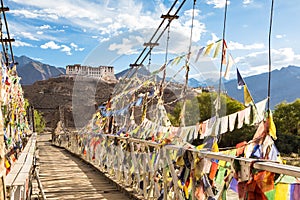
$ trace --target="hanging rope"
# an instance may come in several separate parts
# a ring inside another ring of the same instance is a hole
[[[181,95],[184,99],[183,105],[180,116],[181,125],[184,126],[185,126],[185,119],[186,101],[186,96],[188,84],[189,70],[190,57],[191,53],[192,41],[193,30],[194,22],[195,10],[196,0],[194,0],[193,5],[192,17],[192,21],[190,33],[190,41],[188,51],[188,53],[186,57],[185,65],[186,69],[185,82],[183,90]]]
[[[270,19],[269,34],[269,39],[268,43],[269,41],[268,52],[269,65],[268,82],[268,94],[267,99],[268,97],[267,104],[267,110],[269,113],[270,107],[270,100],[271,84],[271,38],[272,28],[273,16],[274,4],[274,0],[272,0],[271,7]]]

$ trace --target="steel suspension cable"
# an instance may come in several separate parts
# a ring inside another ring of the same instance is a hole
[[[269,66],[268,79],[268,88],[267,105],[267,110],[269,113],[270,107],[270,103],[271,87],[271,38],[272,30],[273,16],[274,4],[274,0],[272,0],[270,14],[270,20],[269,29],[268,44],[269,42],[268,47],[268,62]]]
[[[3,17],[6,28],[6,32],[8,40],[10,51],[13,64],[14,62],[14,57],[12,47],[11,40],[9,32],[8,25],[6,18],[5,11],[1,11],[3,12]],[[1,0],[1,6],[3,10],[4,6],[3,0]]]
[[[160,98],[162,98],[163,94],[164,87],[164,83],[166,78],[166,70],[168,59],[169,42],[170,38],[170,26],[169,24],[167,35],[166,47],[165,54],[165,61],[164,65],[163,74],[162,80],[160,86]]]

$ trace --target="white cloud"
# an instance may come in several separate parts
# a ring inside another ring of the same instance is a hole
[[[207,44],[210,44],[215,42],[219,40],[219,36],[218,38],[217,35],[215,33],[211,33],[212,39],[207,41]]]
[[[27,18],[44,20],[46,22],[59,23],[63,25],[67,24],[74,27],[80,27],[83,32],[101,33],[105,37],[109,37],[116,36],[122,33],[124,29],[131,31],[134,30],[140,30],[146,27],[156,27],[161,19],[157,18],[161,13],[144,12],[142,2],[133,0],[125,0],[113,1],[97,2],[97,3],[85,0],[61,0],[59,3],[55,1],[49,1],[31,0],[27,1],[17,0],[11,0],[16,3],[22,5],[22,10],[13,10],[13,15]],[[154,20],[153,16],[159,20]],[[117,9],[109,9],[112,7]]]
[[[279,34],[275,36],[277,39],[281,39],[286,37],[286,35],[285,34],[281,35]]]
[[[206,3],[210,5],[214,5],[214,8],[221,8],[225,7],[226,0],[207,0]],[[230,1],[228,1],[227,3],[229,6],[230,2]]]
[[[268,70],[268,51],[263,51],[259,52],[255,52],[247,55],[243,57],[239,57],[235,59],[236,62],[238,66],[240,66],[245,70],[246,76],[252,75],[260,73],[267,72]],[[289,65],[300,65],[300,55],[296,54],[292,48],[281,48],[279,49],[272,49],[271,53],[272,65],[272,70],[276,69],[280,69],[282,67]]]
[[[21,35],[25,38],[35,41],[39,41],[39,39],[33,36],[31,33],[27,32],[20,32],[20,36]]]
[[[114,43],[109,46],[109,50],[112,51],[117,51],[117,54],[122,55],[128,55],[136,53],[138,53],[139,52],[134,49],[136,48],[132,48],[136,45],[133,43],[139,44],[145,41],[144,40],[144,39],[140,37],[130,37],[129,39],[127,38],[123,38],[121,44]]]
[[[61,46],[61,51],[66,53],[68,55],[72,55],[71,50],[71,48],[65,45],[61,45],[60,48]]]
[[[124,0],[114,1],[94,2],[86,0],[62,0],[58,3],[55,1],[50,1],[30,0],[26,1],[20,0],[10,0],[16,3],[22,5],[22,10],[14,10],[13,15],[44,20],[43,26],[39,27],[39,30],[52,29],[52,32],[48,31],[43,34],[36,34],[40,36],[49,36],[53,33],[55,27],[46,24],[56,23],[58,27],[67,25],[92,34],[92,38],[97,38],[100,43],[106,42],[111,38],[115,38],[124,33],[126,40],[119,40],[110,46],[110,50],[113,49],[120,53],[124,47],[127,54],[137,52],[137,48],[142,48],[143,43],[147,41],[152,35],[156,28],[161,23],[160,15],[167,12],[169,8],[164,5],[162,1],[156,1],[152,2],[153,8],[149,11],[149,1]],[[192,23],[191,18],[192,14],[192,10],[186,10],[178,20],[172,21],[171,28],[170,50],[179,53],[186,52],[188,48],[190,35],[190,27]],[[204,17],[200,16],[201,11],[196,8],[193,32],[193,42],[198,42],[206,31],[206,25],[201,21]],[[131,40],[130,37],[133,33],[144,39],[137,43],[136,40]],[[162,46],[166,44],[166,39],[164,35],[159,42]],[[223,1],[210,1],[216,6],[221,5]],[[78,47],[76,51],[83,51],[84,49]],[[57,39],[52,38],[46,40],[57,41]],[[33,14],[27,16],[28,11]],[[76,49],[71,46],[74,50]]]
[[[43,33],[43,31],[37,31],[38,36],[39,35],[42,35]]]
[[[51,26],[49,25],[45,25],[38,27],[42,30],[47,29],[51,29]]]
[[[246,50],[261,49],[265,48],[265,45],[263,43],[259,43],[249,44],[247,45],[236,42],[231,41],[227,43],[228,49],[233,50]]]
[[[82,51],[85,49],[83,48],[79,48],[77,44],[76,46],[76,44],[72,42],[70,45],[75,51]]]
[[[110,38],[102,38],[98,41],[100,41],[100,43],[105,42],[110,40]]]
[[[54,41],[50,41],[40,46],[42,49],[46,49],[59,50],[66,53],[68,55],[72,55],[72,50],[77,51],[82,51],[85,49],[83,48],[79,48],[76,44],[72,42],[70,45],[71,46],[68,46],[64,44],[60,45],[54,42]]]
[[[53,41],[49,41],[51,42],[48,42],[40,46],[42,49],[49,49],[47,48],[55,50],[57,49],[60,49],[62,47],[60,46]]]
[[[28,43],[24,42],[23,42],[19,40],[17,40],[11,44],[15,47],[32,47],[34,46]]]
[[[44,10],[27,10],[24,9],[20,10],[11,10],[11,13],[16,16],[27,17],[25,18],[34,19],[39,19],[50,20],[48,19],[54,20],[58,20],[58,16],[56,14],[52,13],[45,12]]]
[[[243,4],[246,5],[253,3],[253,0],[243,0]]]

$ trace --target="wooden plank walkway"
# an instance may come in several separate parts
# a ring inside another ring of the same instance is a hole
[[[40,177],[47,199],[76,199],[80,200],[85,199],[114,199],[112,200],[121,199],[131,199],[125,194],[120,191],[105,177],[94,168],[90,166],[78,158],[73,156],[65,150],[57,147],[51,146],[50,140],[51,136],[50,134],[43,134],[38,136],[39,159],[40,167]]]

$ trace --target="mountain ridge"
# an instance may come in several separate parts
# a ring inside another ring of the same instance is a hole
[[[289,66],[273,70],[271,74],[271,97],[270,106],[272,109],[279,103],[284,101],[288,102],[292,102],[298,98],[300,98],[300,77],[300,67],[293,65],[287,65]],[[65,68],[59,68],[34,60],[23,55],[19,57],[15,55],[15,60],[19,63],[17,67],[17,71],[20,77],[22,77],[21,82],[22,85],[30,85],[37,81],[50,79],[65,74]],[[250,76],[244,78],[248,88],[255,102],[259,102],[267,97],[268,72],[256,75]],[[227,94],[238,101],[243,102],[243,90],[237,89],[237,79],[233,79],[222,83],[224,84],[223,90],[227,91]],[[189,78],[189,87],[204,87],[218,84],[213,82],[208,80],[204,83],[194,78]],[[138,71],[138,76],[146,78],[152,75],[146,68],[140,68]],[[130,69],[126,69],[116,74],[116,78],[124,77],[124,75],[128,74],[127,77],[131,77],[133,73],[127,73]],[[162,80],[158,75],[156,80]],[[167,76],[166,80],[168,80]]]
[[[271,77],[270,106],[272,109],[279,103],[285,101],[289,103],[294,101],[298,98],[300,98],[300,87],[299,89],[300,81],[300,67],[292,65],[278,69],[276,69],[271,72]],[[245,77],[244,80],[255,102],[257,102],[267,98],[268,90],[268,73],[262,73],[262,74]],[[234,79],[224,83],[225,89],[227,91],[228,95],[232,97],[241,102],[245,101],[243,95],[243,90],[239,90],[237,87],[237,81],[238,80]]]
[[[16,62],[18,63],[17,68],[17,72],[21,79],[20,83],[23,85],[30,85],[37,81],[44,80],[46,80],[50,78],[57,77],[63,74],[65,74],[65,69],[63,68],[57,68],[57,67],[42,63],[42,62],[34,60],[30,58],[23,55],[19,57],[17,56],[14,57]]]

